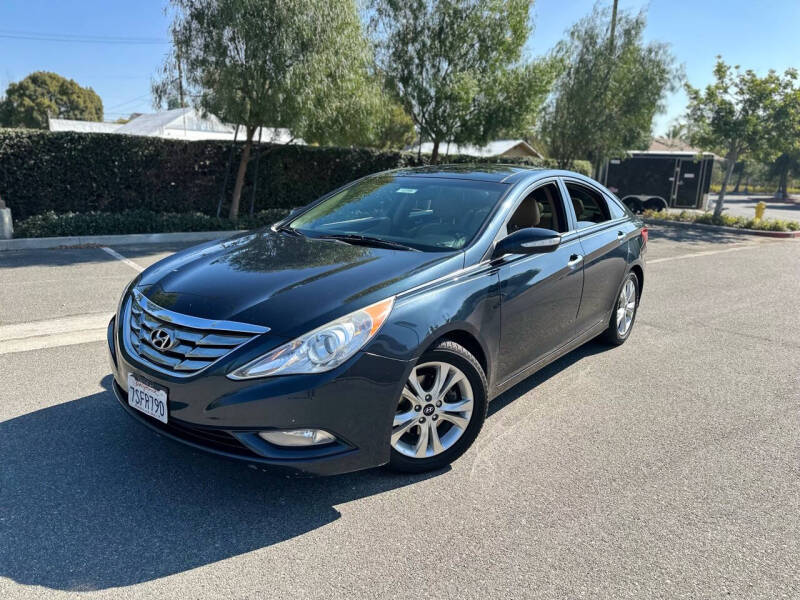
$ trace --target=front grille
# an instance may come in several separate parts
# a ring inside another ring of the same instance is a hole
[[[269,328],[242,323],[198,318],[170,311],[155,304],[138,291],[133,290],[128,307],[125,333],[131,349],[139,359],[161,370],[181,377],[199,372],[258,335],[267,332]]]
[[[172,420],[167,425],[151,419],[155,423],[156,427],[184,440],[222,451],[248,457],[258,457],[259,455],[253,452],[230,433],[226,431],[202,428]]]

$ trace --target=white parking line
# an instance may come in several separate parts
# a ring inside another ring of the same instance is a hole
[[[127,258],[111,248],[106,246],[101,246],[101,249],[113,257],[117,259],[139,272],[143,272],[144,268],[132,261]]]
[[[0,326],[0,355],[31,350],[101,341],[106,338],[107,325],[112,315],[108,313],[97,313],[88,315],[79,315],[48,320],[14,324]]]
[[[762,244],[749,244],[747,245],[741,245],[718,250],[703,251],[681,255],[674,256],[651,260],[646,261],[648,265],[671,261],[712,255],[760,247]]]

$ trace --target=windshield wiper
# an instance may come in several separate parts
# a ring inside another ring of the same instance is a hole
[[[304,237],[304,234],[298,230],[294,229],[287,225],[282,225],[276,228],[277,232],[278,231],[284,232],[297,237]]]
[[[339,240],[358,245],[370,246],[409,251],[419,252],[420,250],[401,243],[379,238],[355,234],[326,234],[319,239],[332,239]]]

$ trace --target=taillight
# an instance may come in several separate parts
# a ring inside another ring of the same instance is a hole
[[[642,241],[642,247],[646,246],[648,239],[648,231],[647,227],[642,227],[641,231]]]

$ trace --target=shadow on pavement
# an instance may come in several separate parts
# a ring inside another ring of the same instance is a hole
[[[271,474],[183,447],[141,427],[120,410],[110,390],[110,376],[102,381],[107,390],[0,423],[0,449],[3,459],[0,480],[0,575],[23,584],[66,590],[91,590],[133,585],[205,565],[302,535],[340,518],[336,505],[408,485],[442,473],[412,476],[392,474],[381,469],[329,478],[289,478]]]
[[[98,247],[81,247],[79,248],[64,248],[17,250],[0,251],[0,268],[5,269],[38,266],[68,266],[85,263],[110,263],[117,260]]]
[[[161,437],[132,421],[118,406],[110,390],[111,376],[102,381],[105,391],[28,414],[0,423],[0,451],[3,457],[0,478],[0,575],[22,584],[75,591],[122,587],[161,578],[294,538],[339,519],[337,505],[409,485],[442,474],[400,475],[380,469],[328,478],[282,477],[197,451]],[[491,416],[536,386],[585,357],[607,350],[607,346],[592,342],[567,355],[499,396],[490,405]]]
[[[112,263],[118,260],[104,251],[98,245],[85,245],[87,246],[20,250],[0,251],[0,268],[19,268],[37,266],[67,266],[91,263]],[[142,244],[131,246],[111,246],[125,257],[135,261],[137,258],[163,254],[170,254],[205,242],[183,242],[185,243]]]
[[[716,231],[712,229],[699,228],[695,228],[688,226],[678,226],[668,225],[648,224],[649,236],[649,240],[654,241],[665,240],[674,242],[706,244],[726,244],[741,243],[753,237],[742,234],[724,231]]]
[[[564,370],[577,363],[584,358],[610,350],[610,346],[598,341],[590,341],[557,360],[504,392],[491,402],[488,409],[488,416],[490,417],[504,408],[515,400]]]

